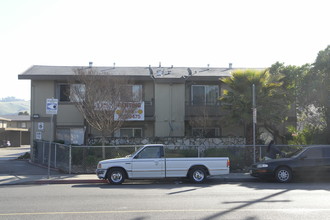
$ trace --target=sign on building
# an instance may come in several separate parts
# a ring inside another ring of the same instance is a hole
[[[38,122],[38,130],[39,130],[43,131],[44,129],[44,122]]]
[[[36,132],[36,139],[38,140],[42,140],[42,132]]]
[[[57,114],[58,108],[58,99],[47,99],[46,102],[46,114]]]
[[[144,117],[145,111],[144,106],[144,102],[129,102],[131,103],[126,103],[129,107],[135,109],[131,116],[125,119],[127,121],[144,121],[145,118]],[[114,120],[119,120],[120,116],[119,116],[121,113],[121,109],[119,108],[117,108],[115,112]]]

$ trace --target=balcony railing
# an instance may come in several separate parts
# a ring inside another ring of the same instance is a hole
[[[185,111],[185,115],[189,117],[190,116],[199,116],[203,115],[213,117],[217,117],[221,116],[225,114],[225,112],[220,104],[221,103],[200,103],[186,102]]]

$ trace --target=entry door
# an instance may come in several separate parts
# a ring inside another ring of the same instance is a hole
[[[145,148],[140,152],[140,153],[133,158],[132,163],[132,177],[135,178],[164,178],[165,176],[165,160],[163,156],[163,147],[161,146],[149,146]]]

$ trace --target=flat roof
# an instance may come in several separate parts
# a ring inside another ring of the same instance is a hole
[[[148,76],[152,75],[157,78],[162,77],[170,78],[174,78],[191,75],[196,76],[230,76],[230,74],[233,70],[244,69],[249,69],[247,68],[227,68],[205,67],[150,67],[99,67],[67,66],[52,66],[34,65],[19,75],[19,79],[28,79],[33,76],[70,76],[74,75],[74,70],[81,68],[85,69],[92,68],[96,70],[105,75],[124,76]],[[263,69],[261,68],[251,68],[254,69]]]
[[[30,121],[30,117],[32,116],[28,115],[1,115],[0,118],[0,120],[13,121]]]

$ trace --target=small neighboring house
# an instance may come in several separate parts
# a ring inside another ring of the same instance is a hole
[[[29,115],[2,115],[4,116],[0,116],[0,146],[8,146],[8,141],[9,141],[11,147],[19,147],[23,145],[30,145],[30,138],[31,120]]]

